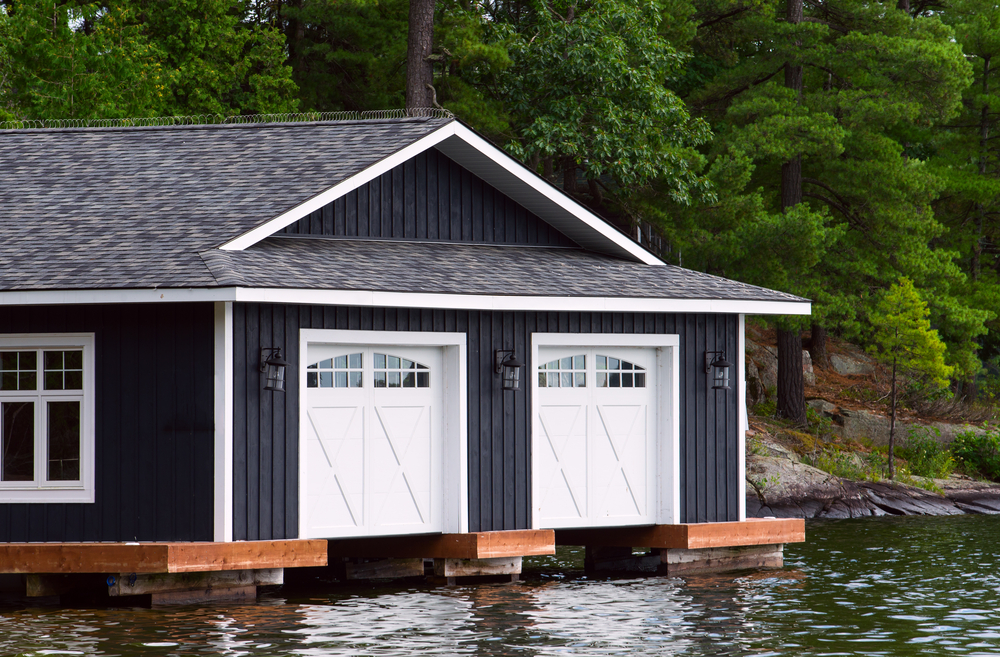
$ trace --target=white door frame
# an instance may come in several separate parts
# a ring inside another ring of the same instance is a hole
[[[531,482],[533,507],[540,498],[539,481],[535,475],[539,470],[534,431],[540,408],[537,368],[541,363],[539,359],[539,347],[611,347],[656,348],[656,438],[655,507],[652,515],[656,524],[673,524],[679,522],[680,514],[679,403],[679,352],[680,340],[678,334],[532,333],[528,378],[532,392],[531,412],[532,478]],[[539,529],[539,520],[533,511],[532,528]]]
[[[308,421],[307,387],[308,347],[310,343],[319,343],[364,346],[419,346],[442,347],[442,379],[444,457],[442,490],[443,498],[443,531],[447,533],[464,533],[468,532],[467,435],[467,338],[466,333],[313,329],[300,329],[299,364],[300,413],[299,418],[299,536],[305,535],[308,522],[304,491],[307,478],[301,447],[304,443]]]

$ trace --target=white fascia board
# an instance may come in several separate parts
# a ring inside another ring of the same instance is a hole
[[[458,122],[453,121],[319,194],[219,247],[223,250],[242,251],[270,236],[423,152],[434,147],[564,233],[585,248],[652,265],[664,265],[662,261],[590,211],[492,144]]]
[[[752,301],[746,300],[587,297],[572,297],[411,293],[255,288],[236,288],[236,302],[377,307],[430,308],[477,310],[517,311],[618,312],[723,313],[765,315],[810,315],[811,302]]]
[[[29,305],[64,305],[117,304],[166,302],[222,302],[235,300],[235,288],[181,288],[159,289],[103,289],[69,290],[0,291],[0,306]]]
[[[376,178],[452,136],[458,123],[453,121],[382,160],[353,175],[319,194],[219,247],[222,251],[242,251],[270,236],[304,217]]]
[[[227,287],[223,288],[206,288],[139,290],[26,291],[0,292],[0,306],[27,305],[70,305],[175,302],[231,302],[376,307],[424,308],[513,311],[716,313],[767,315],[810,315],[811,302],[754,301],[750,300],[596,297],[572,297],[385,292],[373,291]]]
[[[456,123],[455,135],[436,145],[440,151],[564,233],[585,248],[635,260],[650,265],[665,265],[663,261],[634,242],[618,230],[492,144],[461,124]]]

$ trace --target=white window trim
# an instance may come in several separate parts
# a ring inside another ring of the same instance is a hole
[[[40,484],[36,482],[0,482],[0,503],[94,503],[95,496],[95,335],[91,333],[68,333],[64,334],[8,334],[0,336],[0,350],[8,351],[16,350],[55,349],[63,350],[83,349],[83,384],[82,397],[71,395],[74,399],[81,398],[81,481]],[[56,391],[46,396],[39,391],[26,395],[25,391],[0,391],[0,400],[28,398],[33,400],[64,397]],[[45,444],[40,419],[42,411],[40,403],[36,409],[35,430],[36,459],[42,450],[40,446]],[[42,386],[42,363],[39,362],[38,387]],[[36,463],[36,467],[45,467],[44,460],[40,465]]]
[[[298,374],[300,382],[299,450],[299,537],[309,536],[309,520],[304,487],[307,477],[305,460],[300,456],[305,428],[309,425],[307,396],[308,347],[310,343],[320,343],[363,346],[426,346],[443,348],[443,370],[439,375],[444,384],[442,392],[444,420],[444,480],[442,488],[444,512],[442,530],[446,533],[468,533],[468,523],[467,372],[467,334],[463,332],[431,332],[300,329]]]
[[[609,347],[656,348],[656,355],[657,445],[655,480],[656,484],[655,507],[653,515],[655,524],[676,524],[680,516],[679,365],[680,336],[676,334],[532,333],[529,378],[532,388],[531,412],[532,416],[532,473],[539,473],[538,454],[533,447],[535,422],[540,412],[539,403],[537,368],[542,362],[539,356],[539,347]],[[531,483],[533,500],[541,500],[540,483],[533,474]],[[533,529],[540,529],[540,523],[533,509],[531,522]]]

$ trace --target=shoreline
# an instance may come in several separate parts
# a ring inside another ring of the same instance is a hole
[[[940,493],[897,481],[858,481],[841,478],[784,456],[764,456],[747,454],[746,517],[809,518],[837,519],[884,516],[933,515],[937,516],[971,514],[1000,515],[1000,483],[976,481],[962,476],[932,480]]]

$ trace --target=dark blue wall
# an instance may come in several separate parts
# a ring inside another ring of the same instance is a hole
[[[213,540],[214,416],[214,317],[212,304],[141,304],[33,307],[0,307],[0,334],[95,332],[96,500],[94,504],[0,504],[0,542],[47,541],[158,541]]]
[[[436,150],[430,149],[284,229],[281,233],[388,239],[408,239],[487,243],[530,244],[553,246],[575,246],[572,241],[504,195]]]
[[[287,361],[298,364],[299,328],[465,332],[468,340],[469,528],[476,531],[530,528],[530,518],[530,390],[503,394],[493,369],[494,349],[514,347],[519,355],[528,356],[532,332],[680,334],[681,509],[683,522],[725,521],[738,519],[739,486],[738,453],[739,442],[738,385],[729,394],[710,392],[704,369],[704,351],[723,349],[729,354],[737,354],[738,316],[730,315],[681,314],[503,312],[234,304],[234,340],[236,380],[234,415],[235,437],[235,489],[234,537],[247,540],[297,537],[298,527],[298,443],[299,393],[297,372],[289,372],[286,394],[263,392],[257,365],[261,346],[281,346]]]

